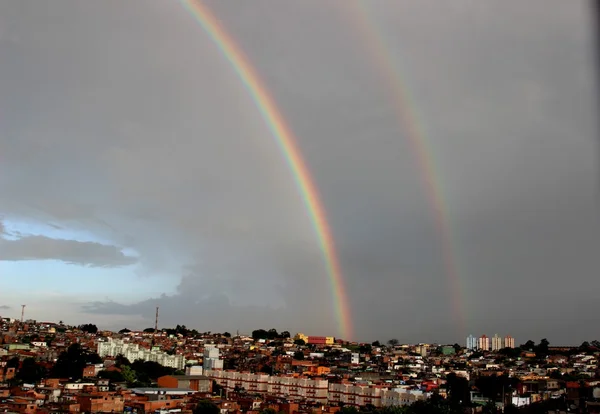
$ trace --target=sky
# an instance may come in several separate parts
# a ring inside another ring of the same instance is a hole
[[[585,1],[532,0],[526,9],[519,0],[394,1],[314,0],[233,2],[205,0],[206,5],[252,63],[288,123],[318,189],[334,239],[348,297],[353,340],[462,343],[467,334],[512,335],[518,344],[547,337],[551,343],[565,345],[596,339],[600,235],[593,38]],[[156,0],[86,2],[21,0],[0,5],[0,316],[20,317],[21,304],[26,304],[26,318],[95,324],[104,329],[153,327],[155,307],[160,306],[160,326],[180,324],[203,331],[248,333],[258,328],[339,336],[342,331],[322,251],[298,187],[257,106],[221,51],[181,2]],[[415,146],[425,149],[433,169],[426,168],[415,151]],[[431,177],[439,201],[434,203],[425,179]],[[443,253],[451,251],[451,269]]]

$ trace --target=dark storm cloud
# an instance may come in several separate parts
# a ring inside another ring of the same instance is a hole
[[[539,0],[525,10],[519,2],[365,2],[370,14],[357,16],[345,0],[276,3],[256,0],[251,6],[213,1],[207,2],[256,66],[288,120],[321,193],[337,245],[348,290],[356,338],[385,340],[394,337],[407,341],[462,341],[464,333],[512,334],[519,341],[532,334],[565,344],[589,339],[594,316],[577,317],[576,304],[591,307],[600,282],[594,273],[598,267],[597,170],[591,39],[584,1]],[[0,76],[0,111],[7,116],[0,129],[4,173],[0,175],[0,213],[90,232],[139,253],[140,273],[169,275],[176,293],[129,303],[97,302],[82,308],[110,325],[111,314],[142,316],[151,324],[155,306],[160,305],[165,324],[178,323],[216,331],[262,327],[338,334],[334,300],[314,233],[293,179],[251,99],[206,34],[183,9],[168,2],[144,1],[144,5],[58,1],[31,8],[22,1],[0,5],[0,58],[6,63]],[[418,113],[436,170],[435,182],[444,205],[432,206],[423,179],[426,171],[413,150],[409,130],[397,110],[394,90],[363,31],[366,26],[378,30],[412,100],[403,103]],[[435,223],[436,209],[444,208],[459,279],[452,280],[442,258],[442,240]],[[462,310],[451,310],[456,290],[462,295]]]

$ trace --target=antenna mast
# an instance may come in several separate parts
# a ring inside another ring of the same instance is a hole
[[[24,319],[24,313],[26,305],[20,305],[22,306],[21,319],[21,323],[23,323]]]
[[[154,333],[156,334],[158,331],[158,324],[159,312],[159,308],[157,305],[156,310],[155,322]]]

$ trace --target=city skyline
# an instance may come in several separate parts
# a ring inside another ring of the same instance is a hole
[[[25,303],[25,318],[63,320],[75,325],[91,322],[110,330],[153,327],[155,306],[161,306],[161,324],[195,326],[203,330],[250,330],[260,326],[366,341],[392,339],[463,344],[468,334],[492,329],[522,338],[547,338],[553,343],[579,343],[595,335],[600,242],[593,37],[586,1],[536,0],[528,8],[502,1],[413,2],[306,1],[289,3],[255,0],[251,5],[208,0],[201,3],[140,0],[117,3],[21,0],[0,3],[0,53],[2,57],[0,113],[0,313],[18,318]]]

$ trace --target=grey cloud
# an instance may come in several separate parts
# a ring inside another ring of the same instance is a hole
[[[448,3],[429,1],[364,2],[370,14],[357,15],[346,0],[277,3],[257,0],[248,5],[206,1],[255,66],[289,122],[321,194],[341,261],[357,339],[397,337],[407,341],[461,341],[464,333],[511,333],[518,341],[532,334],[565,344],[589,338],[594,313],[578,318],[572,304],[591,305],[600,282],[593,274],[598,267],[597,158],[591,41],[584,2],[537,0],[525,10],[519,3],[464,0]],[[251,98],[207,35],[186,11],[174,3],[148,0],[141,9],[134,3],[56,1],[41,7],[27,7],[25,0],[0,5],[2,75],[0,110],[7,117],[0,127],[4,174],[0,174],[0,213],[50,222],[65,229],[82,230],[139,253],[139,274],[169,277],[176,293],[124,303],[103,302],[87,305],[84,310],[109,322],[111,314],[142,315],[151,327],[155,305],[160,304],[165,323],[181,323],[207,330],[251,329],[260,326],[337,333],[334,297],[313,228],[288,168]],[[430,188],[424,184],[424,166],[414,148],[415,132],[398,111],[397,92],[364,29],[379,30],[396,74],[410,97],[399,105],[416,113],[436,172],[433,177],[440,205],[432,206]],[[436,220],[440,207],[445,214],[456,265],[457,281],[443,262],[442,240]],[[107,246],[104,255],[127,261],[118,248]],[[452,310],[455,291],[461,293],[462,310]]]
[[[83,242],[72,240],[53,239],[45,236],[25,236],[15,240],[0,239],[0,261],[45,260],[57,260],[72,264],[94,267],[118,267],[131,265],[137,263],[137,258],[125,255],[118,247],[92,242]]]
[[[6,305],[0,305],[0,310],[7,310],[11,309],[11,307]]]

